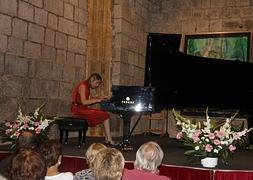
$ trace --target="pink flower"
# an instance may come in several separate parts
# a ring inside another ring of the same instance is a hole
[[[34,126],[39,126],[41,124],[38,122],[34,122]]]
[[[219,131],[217,132],[216,133],[217,137],[222,138],[225,136],[225,132],[223,131]]]
[[[236,148],[236,147],[232,145],[231,146],[230,144],[229,149],[231,152],[237,149]]]
[[[213,148],[212,145],[208,144],[205,146],[205,150],[208,152],[211,152]]]
[[[10,127],[11,126],[10,122],[6,122],[5,125],[5,126]]]
[[[200,140],[198,136],[200,135],[193,133],[192,138],[194,142],[195,143],[199,141]]]
[[[37,127],[35,130],[36,134],[39,134],[41,132],[41,128]]]
[[[220,145],[221,142],[219,141],[221,140],[215,139],[214,142],[215,145]]]
[[[200,129],[199,131],[198,128],[194,133],[194,134],[199,135],[202,133]]]
[[[29,125],[28,124],[24,124],[23,127],[24,129],[28,129],[29,127]]]
[[[177,139],[181,139],[182,137],[182,132],[178,132],[180,133],[177,133],[176,137]]]
[[[236,133],[233,134],[233,139],[237,140],[241,139],[240,136],[240,134]]]
[[[209,139],[212,139],[210,140],[215,139],[215,137],[214,133],[209,133],[208,135]]]

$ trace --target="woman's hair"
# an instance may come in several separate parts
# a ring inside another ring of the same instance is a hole
[[[87,150],[85,154],[87,164],[90,166],[92,166],[94,159],[95,158],[97,153],[101,150],[107,148],[104,144],[100,143],[94,143],[90,145]]]
[[[17,140],[17,150],[20,149],[25,148],[23,149],[30,148],[36,148],[37,146],[37,142],[36,140],[37,136],[34,131],[26,130],[22,130]]]
[[[47,167],[50,167],[56,164],[57,163],[59,158],[62,153],[61,145],[58,141],[54,140],[49,140],[44,142],[40,145],[39,150],[42,156],[44,157],[46,164]]]
[[[162,160],[164,156],[163,150],[161,148],[156,142],[150,141],[151,142],[144,143],[138,150],[136,154],[136,159],[134,163],[134,166],[136,169],[148,171],[154,173],[156,170],[157,172],[157,168],[162,162]]]
[[[97,73],[95,73],[91,74],[88,78],[87,81],[90,83],[95,80],[103,81],[102,80],[102,79],[101,75]]]
[[[14,157],[11,161],[8,168],[8,179],[11,180],[44,180],[47,170],[45,162],[43,157],[36,151],[32,149],[21,149]]]
[[[94,160],[92,170],[94,177],[94,179],[99,180],[120,180],[122,176],[124,166],[125,162],[124,158],[122,154],[119,150],[112,148],[105,148],[107,149],[103,149],[98,152]]]

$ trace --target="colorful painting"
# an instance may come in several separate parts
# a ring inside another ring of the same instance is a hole
[[[243,33],[234,33],[212,34],[206,34],[190,35],[186,35],[185,38],[185,52],[190,55],[198,56],[203,57],[219,59],[224,60],[229,60],[247,62],[249,61],[250,53],[250,36],[251,36],[250,32],[247,32]]]

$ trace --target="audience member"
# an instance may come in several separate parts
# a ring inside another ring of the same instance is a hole
[[[85,155],[87,164],[89,168],[88,169],[85,169],[76,173],[74,179],[75,180],[93,180],[94,178],[93,173],[92,175],[92,170],[90,168],[91,166],[92,168],[94,159],[99,151],[103,149],[107,148],[104,144],[100,143],[95,143],[91,144],[87,150]]]
[[[136,159],[134,163],[134,169],[128,170],[129,169],[124,169],[123,180],[138,180],[142,179],[149,180],[172,180],[168,177],[159,175],[159,173],[158,166],[161,165],[164,155],[163,151],[159,145],[155,142],[151,141],[142,145],[138,150],[136,154]]]
[[[44,158],[39,154],[36,150],[27,148],[28,149],[22,149],[14,156],[9,165],[8,170],[8,179],[11,180],[44,180],[46,173],[46,166]]]
[[[17,140],[15,149],[14,153],[11,154],[5,158],[0,162],[0,175],[7,177],[7,169],[8,165],[12,159],[20,149],[24,149],[28,148],[32,149],[37,147],[36,138],[37,137],[34,131],[24,130],[22,130]]]
[[[105,148],[107,149],[103,149],[98,152],[94,160],[91,168],[93,173],[94,177],[95,180],[120,180],[122,176],[123,171],[125,162],[124,158],[121,152],[118,150],[114,148]]]
[[[62,156],[62,152],[61,145],[58,141],[52,140],[51,140],[44,142],[39,148],[40,153],[41,153],[45,160],[47,168],[47,172],[46,175],[45,180],[73,180],[73,174],[70,172],[66,172],[64,173],[59,171],[59,169],[58,169],[61,164]]]

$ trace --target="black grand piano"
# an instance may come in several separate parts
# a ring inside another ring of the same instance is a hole
[[[162,109],[193,109],[206,109],[207,107],[214,112],[239,110],[239,115],[249,119],[253,116],[253,89],[251,84],[253,76],[253,63],[249,63],[236,61],[207,58],[188,55],[179,51],[179,47],[181,39],[181,34],[163,34],[149,33],[147,40],[147,49],[145,71],[145,81],[144,86],[154,88],[154,102],[152,111],[159,111]],[[125,134],[132,135],[129,132],[129,123],[128,128],[125,128]],[[126,94],[132,92],[128,90],[124,92]],[[130,122],[129,118],[126,114],[125,118]],[[108,103],[103,109],[108,109]]]

